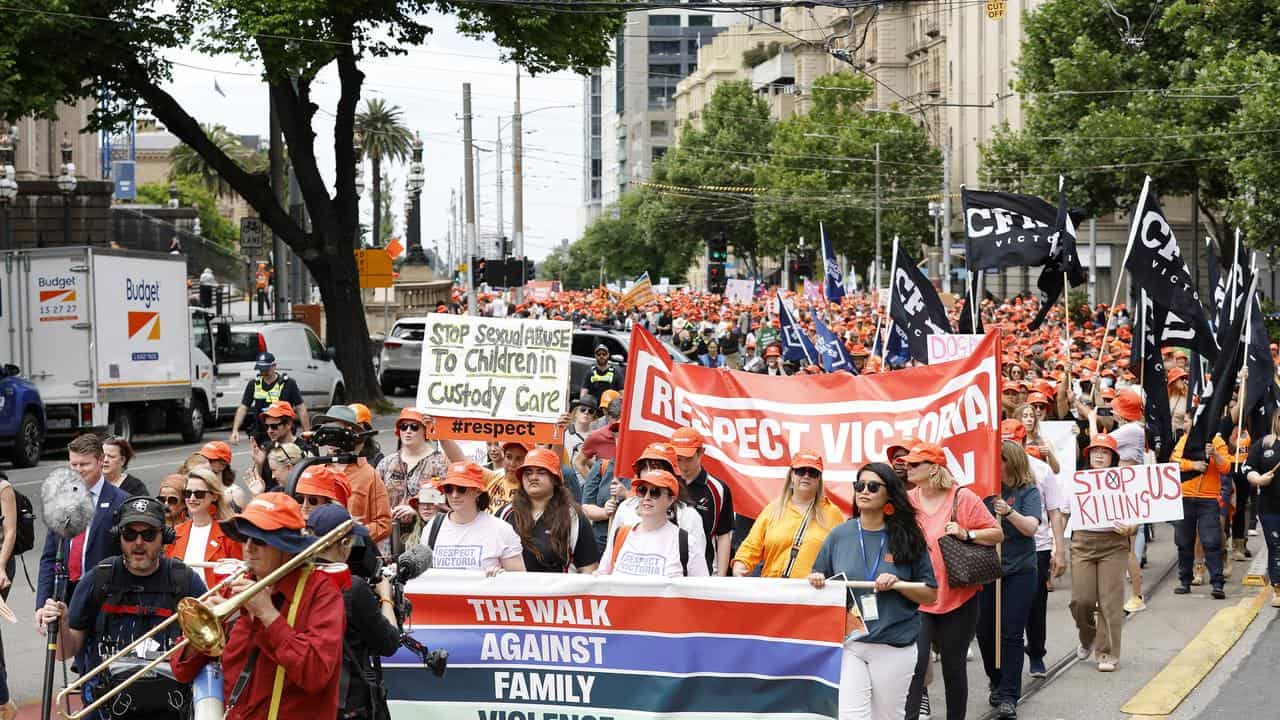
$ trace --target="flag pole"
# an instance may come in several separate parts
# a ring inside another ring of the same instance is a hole
[[[891,309],[893,301],[893,290],[894,274],[896,273],[899,238],[895,234],[893,241],[890,272],[888,278],[889,285],[884,316],[886,331],[886,336],[882,343],[881,365],[883,370],[887,362],[888,345],[893,331],[893,322],[891,316]]]
[[[1118,267],[1123,271],[1136,237],[1140,220],[1140,211],[1144,206],[1148,195],[1151,179],[1149,175],[1145,178],[1139,201],[1135,207],[1135,212],[1125,249],[1122,262]],[[1115,307],[1118,300],[1120,286],[1119,277],[1117,277],[1113,294],[1112,303],[1108,308],[1101,345],[1098,356],[1098,363],[1100,367],[1105,350],[1107,337],[1109,332],[1110,320],[1115,311]]]
[[[1249,342],[1252,330],[1252,307],[1256,300],[1253,296],[1256,286],[1257,279],[1256,270],[1256,251],[1251,256],[1251,273],[1252,277],[1248,295],[1247,313],[1245,331],[1242,338],[1242,349],[1243,357],[1241,365],[1241,370],[1237,377],[1237,382],[1240,386],[1237,402],[1237,427],[1235,437],[1235,444],[1238,449],[1242,431],[1243,421],[1246,409],[1247,389],[1247,374]],[[1239,453],[1237,449],[1233,454],[1233,466],[1238,466]],[[1238,248],[1240,244],[1239,229],[1237,228],[1236,244],[1238,253]],[[1238,467],[1233,467],[1233,472],[1238,472]],[[1243,511],[1244,507],[1240,507],[1237,511]]]

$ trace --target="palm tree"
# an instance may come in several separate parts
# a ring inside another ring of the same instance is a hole
[[[373,215],[372,237],[375,243],[381,242],[382,200],[381,164],[384,160],[391,162],[407,160],[412,149],[414,138],[410,130],[401,122],[402,110],[396,106],[389,106],[380,98],[367,99],[365,110],[355,114],[355,128],[362,140],[361,156],[370,160],[372,169]]]
[[[196,175],[205,187],[219,197],[225,197],[235,194],[229,184],[192,148],[184,143],[174,147],[170,152],[171,164],[169,176],[171,180],[187,175]],[[204,132],[211,142],[251,173],[262,172],[267,169],[267,159],[265,153],[255,148],[246,147],[238,136],[221,125],[203,125]]]

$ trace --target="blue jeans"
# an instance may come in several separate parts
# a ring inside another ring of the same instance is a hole
[[[1002,580],[1001,667],[997,669],[995,662],[996,582],[985,585],[979,595],[979,616],[977,636],[987,676],[992,687],[996,688],[1001,699],[1016,704],[1020,698],[1024,656],[1024,634],[1036,590],[1038,571],[1033,570],[1005,576]]]
[[[1259,514],[1263,530],[1263,536],[1268,550],[1268,573],[1270,583],[1274,586],[1280,586],[1280,513]]]
[[[1190,586],[1193,570],[1195,541],[1198,534],[1204,553],[1205,562],[1211,577],[1211,583],[1214,588],[1222,588],[1225,583],[1223,572],[1223,529],[1221,511],[1217,500],[1205,498],[1187,498],[1183,497],[1184,518],[1175,523],[1175,542],[1177,549],[1180,585]]]

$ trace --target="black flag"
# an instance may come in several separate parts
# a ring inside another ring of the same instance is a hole
[[[1213,339],[1206,311],[1202,306],[1190,274],[1181,256],[1176,239],[1150,188],[1151,178],[1147,176],[1131,226],[1128,254],[1125,264],[1133,284],[1145,290],[1156,305],[1163,307],[1189,326],[1189,345],[1210,359],[1218,357],[1218,348]]]
[[[1269,347],[1270,343],[1259,301],[1253,297],[1250,312],[1247,366],[1248,374],[1246,381],[1244,410],[1246,414],[1245,425],[1253,439],[1260,439],[1270,433],[1272,418],[1277,409],[1276,366]]]
[[[970,270],[984,270],[1016,266],[1042,266],[1049,259],[1052,248],[1052,237],[1056,231],[1056,210],[1042,198],[1013,193],[978,191],[961,188],[967,240],[967,262]]]
[[[1059,177],[1059,197],[1049,255],[1042,269],[1037,285],[1042,294],[1040,308],[1028,327],[1031,331],[1037,329],[1052,308],[1059,301],[1064,290],[1064,282],[1069,282],[1073,288],[1087,281],[1087,276],[1078,256],[1075,225],[1067,207],[1064,178]]]
[[[945,308],[936,290],[905,250],[899,247],[895,238],[894,258],[895,264],[891,279],[890,316],[896,326],[905,331],[908,337],[911,357],[921,363],[927,362],[927,336],[931,334],[950,334],[952,330]]]
[[[977,275],[969,271],[966,287],[966,293],[962,310],[960,311],[957,332],[964,334],[984,334],[980,304],[976,287]]]
[[[1131,343],[1130,371],[1139,376],[1145,397],[1144,408],[1145,425],[1158,462],[1166,462],[1172,452],[1174,444],[1172,421],[1168,393],[1166,371],[1163,362],[1159,338],[1163,335],[1165,310],[1155,305],[1145,291],[1138,290],[1131,294],[1131,306],[1133,310],[1133,339]]]
[[[1214,364],[1212,373],[1204,388],[1199,405],[1196,409],[1192,427],[1184,448],[1184,457],[1190,460],[1205,460],[1204,453],[1205,446],[1217,432],[1220,423],[1232,394],[1243,359],[1241,340],[1245,329],[1246,320],[1249,316],[1247,299],[1252,293],[1254,285],[1251,281],[1246,292],[1238,296],[1243,303],[1233,312],[1230,325],[1220,329],[1220,336],[1223,340],[1221,350]]]

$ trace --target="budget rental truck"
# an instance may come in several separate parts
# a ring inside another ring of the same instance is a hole
[[[92,429],[105,430],[130,440],[135,433],[180,431],[186,442],[198,442],[216,410],[213,388],[214,366],[208,312],[189,306],[185,260],[182,256],[89,247],[0,251],[0,362],[17,365],[38,389],[44,403],[48,434],[67,436]]]

